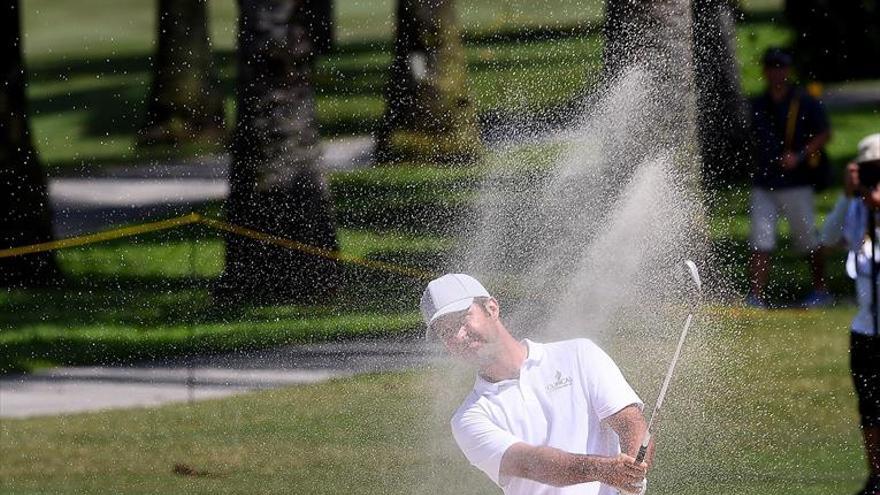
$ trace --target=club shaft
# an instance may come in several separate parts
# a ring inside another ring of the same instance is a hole
[[[679,358],[690,327],[694,316],[691,312],[688,316],[682,332],[679,339],[677,347],[668,369],[657,400],[653,409],[643,440],[636,458],[636,462],[639,463],[643,461],[646,454],[651,435],[651,429],[665,398],[676,365]]]

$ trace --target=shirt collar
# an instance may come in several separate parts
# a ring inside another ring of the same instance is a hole
[[[523,366],[537,364],[541,362],[545,354],[544,345],[524,338],[521,342],[527,346],[527,356]]]
[[[541,362],[545,354],[544,345],[524,338],[521,342],[527,347],[527,356],[520,369],[523,370],[531,366],[536,365]],[[518,379],[513,379],[503,380],[499,382],[489,382],[477,374],[474,386],[474,390],[479,394],[486,392],[496,393],[501,390],[513,384],[517,383]]]

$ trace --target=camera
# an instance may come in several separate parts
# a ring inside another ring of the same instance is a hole
[[[874,160],[872,161],[863,162],[857,164],[858,172],[859,186],[865,190],[874,190],[880,182],[880,160]]]

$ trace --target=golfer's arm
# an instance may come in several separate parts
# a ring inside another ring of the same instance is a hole
[[[600,473],[603,467],[603,463],[607,458],[596,456],[570,453],[559,449],[543,446],[534,446],[523,443],[517,443],[507,449],[502,458],[500,472],[502,476],[525,478],[549,485],[558,487],[594,481],[600,481]]]
[[[618,435],[621,451],[634,457],[637,454],[647,428],[641,409],[634,404],[625,407],[611,416],[605,419],[606,424]],[[653,450],[653,440],[650,442],[646,461],[650,466]]]

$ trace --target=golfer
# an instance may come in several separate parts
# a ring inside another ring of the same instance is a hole
[[[546,344],[514,338],[501,321],[499,304],[475,278],[464,274],[448,274],[429,282],[421,301],[421,310],[427,326],[427,338],[440,340],[450,354],[477,367],[475,387],[450,420],[454,438],[467,459],[508,494],[592,494],[611,495],[619,491],[638,493],[643,489],[648,463],[636,464],[634,458],[646,426],[642,413],[643,404],[611,359],[589,339],[577,339]]]

